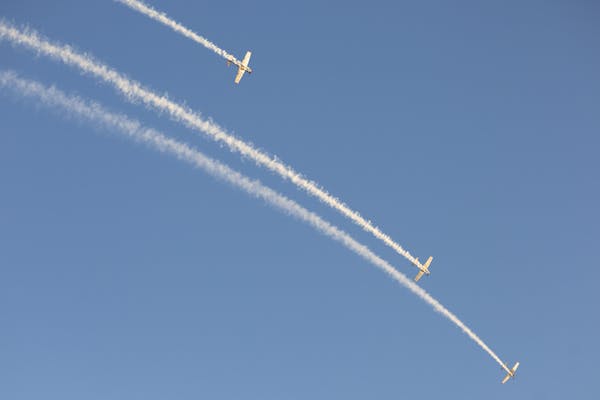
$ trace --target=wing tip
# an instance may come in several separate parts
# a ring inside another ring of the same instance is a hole
[[[415,276],[414,281],[417,282],[420,280],[424,273],[423,271],[419,271],[417,275]]]

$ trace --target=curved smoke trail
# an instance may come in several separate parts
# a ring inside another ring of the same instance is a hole
[[[191,128],[202,132],[215,141],[226,144],[230,150],[241,154],[252,159],[257,163],[278,174],[283,178],[289,180],[297,186],[336,210],[368,232],[414,264],[418,262],[411,254],[386,234],[340,200],[329,193],[315,182],[307,179],[293,169],[276,158],[254,147],[250,144],[228,133],[222,128],[212,121],[203,119],[199,114],[184,106],[170,100],[164,95],[159,95],[146,88],[115,70],[95,60],[90,55],[78,53],[69,46],[54,44],[42,38],[36,33],[30,30],[20,30],[0,20],[0,40],[5,39],[16,45],[23,46],[77,68],[96,77],[113,86],[131,101],[138,101],[157,110],[167,112],[173,120],[182,123]]]
[[[135,0],[114,0],[129,7],[134,10],[139,12],[167,26],[186,37],[211,50],[227,60],[233,61],[234,60],[240,62],[235,57],[208,40],[170,18],[164,13],[158,11],[143,2]]]
[[[447,309],[437,300],[390,264],[375,254],[366,246],[353,239],[350,235],[326,221],[316,214],[304,208],[294,201],[263,185],[260,181],[251,179],[183,143],[167,137],[158,131],[144,127],[138,122],[130,119],[123,115],[109,112],[97,103],[87,102],[77,97],[67,95],[58,89],[46,87],[37,82],[20,78],[13,72],[0,72],[0,87],[9,88],[19,95],[37,99],[45,105],[61,108],[77,116],[118,131],[138,141],[143,142],[164,153],[168,153],[201,169],[214,177],[223,180],[255,197],[262,199],[278,209],[308,224],[321,233],[333,239],[389,275],[395,280],[407,288],[456,325],[508,372],[509,370],[501,360],[478,336],[455,315]]]

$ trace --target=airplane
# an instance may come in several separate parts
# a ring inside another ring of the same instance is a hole
[[[505,384],[509,379],[514,377],[516,373],[517,368],[518,368],[520,363],[518,362],[517,361],[513,368],[509,370],[505,367],[508,373],[507,374],[502,381],[502,384]]]
[[[429,269],[428,268],[432,261],[431,255],[423,266],[419,261],[417,257],[416,259],[416,263],[413,264],[420,270],[419,272],[414,279],[415,282],[418,282],[421,277],[425,274],[430,275]]]
[[[227,59],[227,66],[231,65],[232,63],[238,66],[238,70],[237,74],[235,78],[235,83],[238,84],[243,76],[245,72],[252,73],[252,69],[248,65],[251,56],[251,52],[247,51],[245,56],[241,62],[236,59],[232,56]]]

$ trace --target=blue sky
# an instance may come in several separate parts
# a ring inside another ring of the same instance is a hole
[[[355,255],[306,226],[176,160],[2,91],[0,150],[0,397],[14,399],[165,399],[430,398],[536,398],[594,397],[600,327],[597,308],[599,204],[598,118],[600,57],[597,48],[600,7],[590,2],[506,2],[494,5],[471,2],[219,2],[151,1],[153,5],[237,56],[252,49],[254,74],[233,85],[235,71],[213,53],[113,1],[3,1],[0,16],[18,25],[26,24],[55,41],[71,44],[156,90],[203,113],[242,138],[278,156],[353,206],[421,259],[433,254],[432,274],[422,285],[476,331],[508,363],[522,361],[517,380],[501,387],[502,372],[489,356],[427,305]],[[409,275],[415,268],[332,211],[266,171],[153,112],[126,102],[108,87],[63,65],[1,42],[0,67],[98,101],[197,146],[202,151],[281,191],[343,228]]]

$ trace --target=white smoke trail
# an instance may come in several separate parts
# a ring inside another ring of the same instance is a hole
[[[175,31],[211,50],[225,59],[240,62],[235,57],[208,40],[168,17],[165,13],[160,12],[148,5],[140,1],[134,0],[114,0],[129,7],[134,10],[139,12],[171,28]]]
[[[113,86],[131,101],[139,101],[155,109],[166,112],[175,120],[186,125],[191,128],[202,132],[215,141],[226,144],[232,151],[237,152],[252,159],[257,163],[280,175],[283,179],[288,179],[297,186],[336,210],[368,232],[414,264],[418,261],[390,237],[340,200],[330,194],[313,181],[307,179],[275,157],[273,157],[228,133],[214,122],[202,119],[200,115],[187,108],[149,90],[115,70],[95,60],[90,55],[78,53],[69,46],[54,44],[42,38],[35,32],[26,30],[22,31],[0,20],[0,40],[5,39],[16,45],[20,45],[75,67],[100,79]]]
[[[347,248],[382,270],[411,291],[456,325],[490,355],[495,361],[508,371],[507,367],[493,351],[470,329],[456,316],[444,307],[441,303],[386,261],[376,255],[366,246],[358,242],[346,233],[323,219],[316,214],[307,210],[294,201],[265,186],[259,180],[252,180],[227,166],[206,156],[188,145],[167,137],[155,130],[143,127],[139,122],[129,119],[125,116],[108,112],[99,104],[85,101],[77,97],[69,96],[55,88],[48,88],[37,82],[20,78],[13,72],[0,71],[0,87],[9,88],[19,95],[37,99],[46,105],[63,109],[80,117],[118,131],[138,141],[143,142],[162,152],[171,154],[203,170],[214,177],[221,179],[235,186],[308,224],[321,233],[339,242]]]

